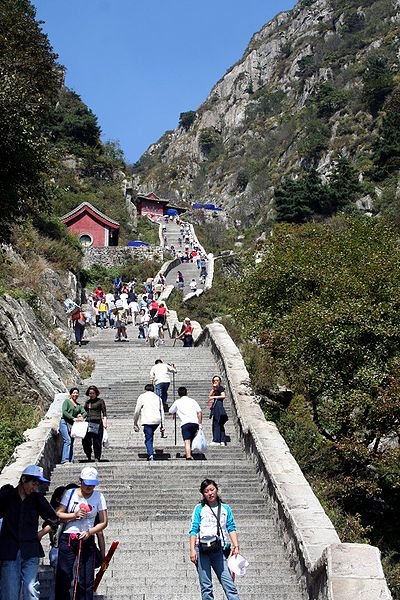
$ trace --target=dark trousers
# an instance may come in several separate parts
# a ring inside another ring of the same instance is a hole
[[[92,433],[87,433],[83,439],[82,442],[83,449],[87,457],[91,459],[92,451],[93,449],[94,457],[100,461],[102,450],[103,426],[101,421],[92,421],[100,424],[99,432],[98,434]]]
[[[186,347],[192,347],[193,345],[193,339],[192,335],[185,335],[183,338],[183,346]]]
[[[85,325],[80,324],[78,321],[75,321],[74,326],[75,339],[76,343],[77,344],[81,343],[83,336],[84,331],[85,329]]]
[[[225,426],[220,424],[220,423],[217,419],[213,418],[212,422],[212,426],[213,440],[215,442],[221,443],[222,442],[226,443]]]
[[[69,534],[62,534],[59,543],[58,561],[56,574],[55,595],[55,600],[70,600],[70,590],[73,578],[74,570],[74,565],[78,555],[79,543],[77,539],[70,540]],[[78,576],[78,582],[76,600],[93,600],[94,571],[95,567],[95,542],[93,536],[86,541],[82,543],[79,565]]]

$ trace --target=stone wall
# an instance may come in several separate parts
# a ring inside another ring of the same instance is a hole
[[[117,246],[113,247],[93,247],[85,249],[81,267],[88,269],[94,265],[99,264],[107,268],[122,266],[127,260],[132,259],[136,260],[138,262],[144,260],[163,260],[163,251],[161,247],[155,246],[141,247],[137,248],[133,247],[123,247]]]
[[[276,508],[277,522],[287,549],[297,567],[299,576],[303,578],[310,600],[390,600],[391,596],[383,572],[378,548],[363,544],[342,544],[335,530],[274,423],[267,422],[256,400],[250,384],[250,378],[239,350],[221,324],[212,324],[203,329],[195,344],[210,346],[220,369],[220,373],[230,393],[235,411],[238,431],[247,452],[257,464],[265,494]]]

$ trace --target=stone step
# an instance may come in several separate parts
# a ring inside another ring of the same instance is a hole
[[[188,534],[193,508],[200,499],[199,484],[206,476],[219,482],[221,495],[233,508],[243,554],[250,562],[247,577],[237,580],[241,600],[304,600],[288,560],[276,524],[276,514],[266,499],[254,465],[243,452],[235,431],[235,415],[228,394],[225,403],[229,418],[226,431],[232,438],[227,447],[210,446],[204,456],[198,454],[193,461],[185,461],[179,425],[177,423],[177,445],[174,444],[174,419],[166,415],[167,439],[161,439],[157,431],[155,436],[156,460],[151,463],[147,462],[142,432],[132,433],[133,415],[137,397],[149,380],[149,372],[156,358],[176,363],[178,370],[174,386],[186,385],[190,395],[198,400],[204,412],[204,429],[207,439],[211,440],[211,422],[208,418],[207,398],[211,387],[211,378],[219,371],[209,348],[193,348],[171,347],[172,339],[156,350],[135,337],[135,327],[128,326],[128,344],[112,342],[115,332],[109,329],[97,332],[78,353],[95,358],[96,367],[91,377],[81,388],[92,383],[98,386],[107,404],[109,419],[110,449],[104,449],[101,463],[91,463],[99,470],[100,490],[104,493],[108,507],[109,525],[105,531],[107,546],[115,539],[121,542],[96,596],[102,600],[179,600],[198,600],[200,593],[196,571],[188,557]],[[81,469],[88,464],[80,442],[75,441],[76,464],[56,466],[52,475],[49,493],[58,485],[78,480]],[[46,556],[41,569],[41,600],[48,600],[53,576]],[[223,600],[222,589],[216,584],[214,600]],[[174,398],[172,382],[169,391],[169,403]]]

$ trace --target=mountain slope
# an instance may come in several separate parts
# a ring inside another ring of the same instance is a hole
[[[347,156],[364,179],[374,178],[374,144],[378,138],[382,116],[380,111],[400,80],[398,64],[398,51],[400,27],[399,0],[302,0],[293,10],[279,14],[254,35],[243,57],[216,83],[206,100],[197,110],[182,113],[176,130],[165,133],[160,140],[149,148],[134,168],[134,182],[141,191],[152,189],[185,202],[204,198],[222,205],[242,226],[258,222],[263,225],[274,217],[273,204],[274,190],[284,176],[297,177],[314,168],[327,178],[338,153]],[[365,185],[359,196],[371,191],[371,186]]]

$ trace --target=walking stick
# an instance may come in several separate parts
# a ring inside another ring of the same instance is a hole
[[[74,589],[73,596],[73,600],[76,600],[77,589],[79,577],[79,573],[80,563],[82,544],[82,540],[79,540],[78,552],[76,569],[75,578]]]
[[[174,444],[176,447],[177,443],[177,429],[176,416],[176,412],[174,415]],[[175,374],[173,371],[173,401],[174,403],[176,398],[175,385]]]

